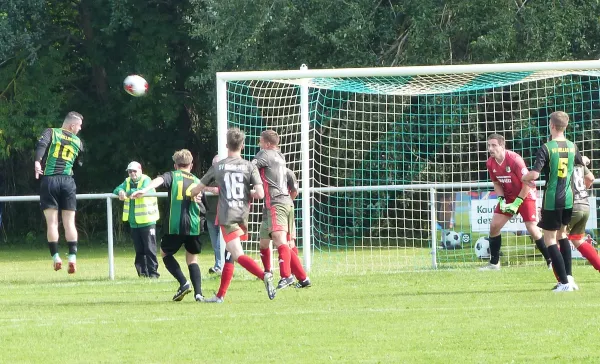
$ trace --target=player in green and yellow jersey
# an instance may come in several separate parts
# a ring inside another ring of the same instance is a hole
[[[557,238],[565,234],[566,228],[571,219],[573,206],[573,192],[571,181],[575,165],[583,165],[583,160],[575,144],[565,138],[564,134],[570,118],[565,112],[557,111],[550,114],[550,127],[551,139],[538,150],[532,170],[522,177],[522,181],[534,189],[533,181],[539,177],[540,173],[544,173],[546,178],[541,215],[541,219],[538,226],[543,229],[544,240],[549,252],[554,270],[560,282],[553,291],[572,291],[578,288],[572,277],[567,275],[566,265],[571,263],[571,247],[567,238],[559,239],[560,249],[557,245]]]
[[[34,166],[36,180],[41,178],[40,193],[40,206],[43,211],[46,220],[48,245],[53,261],[54,271],[62,269],[62,261],[58,252],[59,233],[58,228],[58,212],[61,211],[62,219],[69,251],[68,258],[68,274],[76,273],[76,259],[78,235],[75,224],[76,198],[76,186],[73,176],[73,167],[76,163],[81,166],[80,157],[83,151],[83,145],[77,134],[81,130],[83,118],[81,114],[74,112],[69,112],[65,118],[61,128],[51,128],[45,129],[36,145]]]
[[[191,190],[200,183],[199,179],[191,173],[193,157],[189,150],[183,149],[175,152],[172,158],[174,162],[175,171],[168,172],[154,179],[145,187],[130,194],[133,199],[141,197],[152,189],[163,186],[168,190],[169,207],[166,230],[161,239],[161,254],[165,267],[177,280],[180,286],[173,298],[173,301],[181,301],[187,293],[191,292],[191,287],[174,256],[183,244],[186,251],[186,261],[194,290],[196,301],[203,301],[201,286],[201,274],[198,262],[198,255],[201,249],[201,244],[199,236],[201,230],[199,201],[191,196]]]

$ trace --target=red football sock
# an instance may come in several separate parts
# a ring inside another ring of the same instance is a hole
[[[270,248],[265,248],[267,249],[260,249],[260,255],[261,259],[264,269],[264,271],[271,271],[271,252]]]
[[[291,249],[295,254],[296,252],[296,255],[299,255],[299,252],[297,246],[295,246]]]
[[[224,265],[221,276],[220,285],[219,289],[216,295],[217,297],[224,298],[233,276],[234,270],[234,264],[227,261]]]
[[[591,264],[596,270],[600,271],[600,258],[597,253],[595,249],[590,243],[584,242],[578,248],[578,249],[581,253]]]
[[[245,255],[241,255],[238,259],[237,262],[241,265],[249,272],[257,277],[262,280],[264,279],[264,273],[263,271],[257,263],[251,258]]]
[[[290,258],[291,254],[290,247],[285,244],[278,246],[277,248],[279,255],[279,260],[280,274],[282,278],[287,278],[291,276]]]
[[[306,273],[303,268],[302,264],[296,252],[292,251],[291,255],[290,264],[292,273],[293,273],[297,280],[302,281],[304,281],[307,277]]]

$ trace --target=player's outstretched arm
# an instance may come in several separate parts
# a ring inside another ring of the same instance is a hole
[[[163,178],[159,176],[151,181],[147,186],[143,188],[132,193],[130,197],[134,199],[137,198],[141,197],[149,191],[158,187],[162,186],[164,182]]]
[[[191,196],[192,198],[196,198],[197,196],[202,194],[203,192],[207,192],[214,195],[218,195],[219,193],[219,188],[215,186],[211,187],[212,186],[207,186],[202,183],[201,183],[197,185],[191,190]]]
[[[213,164],[203,176],[200,180],[200,183],[194,187],[191,191],[191,197],[194,198],[203,192],[209,192],[214,194],[218,194],[218,187],[207,187],[215,181],[215,169]]]

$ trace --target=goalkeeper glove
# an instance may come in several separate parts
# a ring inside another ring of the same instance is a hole
[[[517,197],[513,202],[505,206],[504,212],[509,213],[514,215],[516,213],[523,202],[523,199],[519,197]]]
[[[506,207],[505,199],[504,196],[498,196],[497,200],[500,211],[504,212],[504,210]]]

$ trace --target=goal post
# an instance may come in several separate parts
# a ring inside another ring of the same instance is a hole
[[[230,127],[239,127],[247,133],[244,158],[251,159],[258,151],[258,137],[264,129],[273,129],[279,133],[281,150],[300,182],[301,192],[296,206],[297,244],[302,250],[305,266],[317,271],[388,272],[477,265],[485,259],[475,247],[478,240],[486,237],[495,199],[485,164],[487,157],[487,136],[492,133],[504,134],[508,148],[522,155],[529,168],[533,163],[535,153],[548,136],[547,116],[553,111],[564,110],[572,119],[566,134],[593,163],[600,158],[600,61],[586,61],[313,70],[304,67],[298,70],[233,72],[217,72],[217,100],[219,155],[226,155],[225,130]],[[502,261],[511,264],[539,264],[543,261],[520,221],[512,219],[503,231]],[[252,206],[249,241],[244,248],[257,256],[261,205]],[[592,239],[596,231],[596,215],[594,207],[588,230]]]

